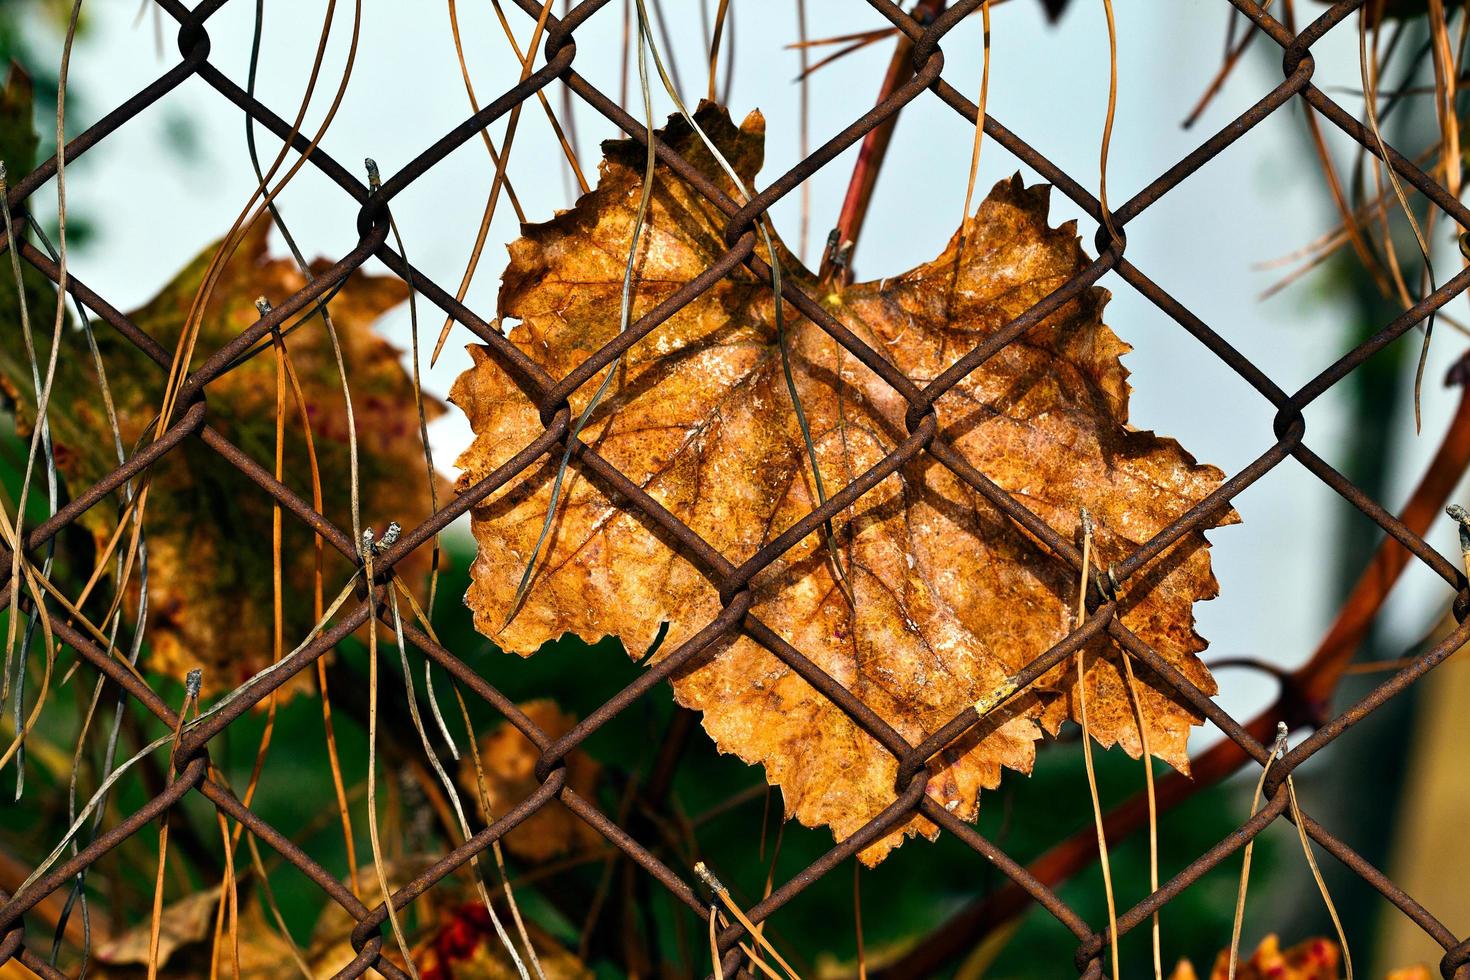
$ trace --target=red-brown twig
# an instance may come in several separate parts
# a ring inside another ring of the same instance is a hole
[[[846,262],[861,230],[894,129],[901,111],[896,111],[863,138],[835,230],[835,243],[824,256],[821,267],[821,277],[826,278],[836,272],[839,264],[833,260],[842,257],[843,274],[847,274]],[[914,76],[914,67],[912,62],[913,42],[906,36],[900,36],[876,102],[879,106]],[[944,10],[947,0],[919,0],[912,13],[921,22],[931,19]]]

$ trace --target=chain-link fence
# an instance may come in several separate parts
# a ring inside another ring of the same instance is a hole
[[[860,700],[751,615],[750,579],[793,544],[854,504],[883,475],[926,453],[1036,539],[1075,575],[1083,568],[1079,547],[974,468],[940,433],[933,406],[949,388],[1111,271],[1129,284],[1275,407],[1274,445],[1212,493],[1094,583],[1084,624],[1012,678],[1022,688],[1105,633],[1262,767],[1268,761],[1270,732],[1242,725],[1123,625],[1115,614],[1117,593],[1184,535],[1210,526],[1234,497],[1278,466],[1300,464],[1367,516],[1447,585],[1463,618],[1470,595],[1461,569],[1307,447],[1303,409],[1470,285],[1470,269],[1461,271],[1294,392],[1288,392],[1125,257],[1128,224],[1257,125],[1297,100],[1385,162],[1460,227],[1470,227],[1470,211],[1422,169],[1389,147],[1313,84],[1312,45],[1358,10],[1362,0],[1337,2],[1296,35],[1253,0],[1229,1],[1282,49],[1283,82],[1110,214],[1116,238],[1103,228],[1099,200],[1000,121],[987,117],[984,131],[1099,222],[1097,259],[921,388],[787,280],[785,299],[906,399],[908,436],[894,453],[738,568],[580,440],[572,453],[579,471],[636,509],[718,588],[724,608],[717,618],[561,737],[553,739],[457,655],[412,625],[403,626],[410,642],[523,732],[539,748],[538,790],[392,893],[394,907],[405,907],[537,811],[559,800],[703,921],[709,917],[709,894],[568,785],[565,761],[574,748],[642,697],[661,697],[662,683],[718,641],[743,632],[827,697],[898,760],[897,800],[873,820],[747,910],[752,923],[766,920],[820,878],[917,814],[955,836],[1010,879],[1010,903],[1037,902],[1076,936],[1075,966],[1086,978],[1103,976],[1111,935],[1083,918],[1001,849],[925,794],[927,761],[983,719],[969,708],[917,745],[909,744]],[[866,0],[912,42],[913,78],[743,205],[661,143],[658,159],[727,215],[725,255],[564,379],[548,376],[494,327],[390,247],[389,205],[411,183],[432,178],[435,165],[519,104],[556,81],[637,141],[649,139],[644,127],[577,72],[576,30],[610,1],[586,0],[547,22],[544,64],[429,147],[374,191],[210,62],[209,19],[227,0],[205,0],[192,10],[177,0],[157,0],[177,23],[181,61],[68,144],[67,158],[78,159],[193,76],[296,149],[359,205],[357,247],[203,361],[186,379],[166,432],[24,535],[33,552],[180,445],[195,439],[219,454],[356,565],[357,543],[211,425],[208,392],[244,352],[335,289],[374,256],[485,344],[546,421],[544,434],[375,558],[377,578],[326,630],[240,697],[182,735],[167,788],[0,905],[0,965],[13,957],[44,978],[63,977],[26,935],[25,913],[125,840],[197,793],[297,868],[358,922],[350,937],[357,956],[339,976],[406,975],[384,954],[385,905],[367,906],[323,866],[208,775],[211,740],[375,616],[386,617],[385,588],[394,566],[461,515],[548,455],[563,453],[573,417],[568,400],[574,390],[738,264],[764,279],[770,272],[756,253],[755,222],[773,205],[914,99],[939,98],[973,124],[978,109],[944,80],[943,38],[982,1],[962,0],[926,24],[888,0]],[[1428,672],[1470,639],[1470,622],[1462,624],[1346,711],[1326,721],[1268,770],[1264,808],[1148,897],[1117,915],[1117,931],[1128,933],[1279,818],[1292,819],[1285,780],[1293,770]],[[1439,968],[1445,978],[1470,978],[1470,946],[1319,822],[1304,814],[1306,834],[1401,910],[1446,951]],[[81,629],[57,619],[56,636],[172,731],[181,721],[161,696]],[[170,372],[170,353],[73,274],[66,286],[76,300]],[[56,177],[55,159],[12,184],[9,207],[24,217],[28,199]],[[744,927],[736,923],[718,936],[727,976],[742,967]],[[45,253],[21,239],[21,258],[54,281],[59,268]],[[907,975],[923,975],[947,954],[928,960],[910,957]],[[538,0],[516,0],[532,18],[542,14]]]

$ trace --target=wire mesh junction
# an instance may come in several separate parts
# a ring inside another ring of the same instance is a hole
[[[924,795],[928,759],[984,719],[968,708],[917,746],[910,744],[836,681],[751,614],[750,581],[759,571],[904,464],[926,453],[1048,547],[1054,559],[1078,575],[1083,561],[1074,543],[991,482],[940,435],[933,405],[950,387],[1111,270],[1131,285],[1275,406],[1274,441],[1265,452],[1112,570],[1121,588],[1180,537],[1210,525],[1236,495],[1292,457],[1396,539],[1453,590],[1461,619],[1470,600],[1465,578],[1454,565],[1306,446],[1303,409],[1360,365],[1465,289],[1470,269],[1462,271],[1292,393],[1286,391],[1125,257],[1128,223],[1277,110],[1297,98],[1389,165],[1460,226],[1470,228],[1470,211],[1430,176],[1374,136],[1313,84],[1312,45],[1363,3],[1342,0],[1296,35],[1251,0],[1228,0],[1283,49],[1283,82],[1111,214],[1116,238],[1104,230],[1099,200],[1003,124],[987,115],[985,131],[1099,222],[1096,260],[922,388],[907,378],[786,279],[783,297],[907,399],[907,438],[887,457],[738,568],[580,440],[572,448],[579,469],[662,529],[718,589],[724,608],[712,622],[560,738],[552,739],[475,670],[414,626],[404,625],[408,640],[516,726],[540,751],[537,791],[392,893],[394,908],[404,907],[539,809],[559,800],[703,920],[709,899],[567,784],[565,759],[577,745],[721,639],[740,633],[759,643],[836,704],[898,760],[897,800],[882,813],[748,910],[758,924],[855,853],[919,813],[953,834],[1055,916],[1077,939],[1075,964],[1082,977],[1101,978],[1110,939],[976,830]],[[556,80],[638,142],[649,139],[644,127],[576,72],[575,30],[610,1],[586,0],[546,25],[545,64],[434,143],[374,192],[211,63],[208,21],[228,0],[205,0],[192,10],[177,0],[156,1],[176,21],[182,61],[68,144],[67,157],[74,161],[191,76],[199,79],[294,148],[359,204],[357,247],[210,356],[188,377],[165,433],[25,535],[25,547],[34,552],[97,503],[191,438],[213,449],[354,564],[361,563],[354,540],[209,424],[208,390],[250,346],[336,288],[373,256],[479,338],[539,411],[546,431],[514,457],[374,558],[376,579],[334,625],[237,700],[185,734],[172,760],[175,777],[167,788],[16,896],[0,895],[0,964],[14,957],[47,980],[66,976],[27,946],[23,916],[38,902],[191,794],[199,794],[293,864],[357,921],[350,938],[357,957],[338,976],[406,976],[383,953],[384,904],[367,907],[326,869],[207,775],[210,740],[374,616],[385,617],[385,593],[394,566],[466,511],[550,453],[561,454],[570,429],[569,395],[632,344],[739,265],[764,278],[769,272],[755,252],[755,222],[775,203],[911,101],[932,94],[974,124],[977,108],[944,80],[942,38],[981,1],[962,0],[926,24],[888,0],[865,0],[913,42],[914,77],[742,206],[663,143],[658,158],[727,215],[724,256],[563,379],[549,377],[480,316],[389,247],[389,204],[465,141]],[[1117,929],[1126,934],[1288,811],[1285,778],[1297,767],[1470,640],[1470,624],[1461,622],[1451,634],[1298,745],[1270,768],[1264,809],[1118,918]],[[1026,685],[1104,632],[1263,766],[1271,750],[1119,622],[1112,587],[1093,583],[1086,622],[1016,676]],[[1389,900],[1446,951],[1439,968],[1445,978],[1470,978],[1470,946],[1325,827],[1305,816],[1309,836]],[[78,629],[56,620],[57,636],[172,730],[178,716],[152,689]],[[172,355],[73,274],[67,285],[76,300],[146,353],[167,375]],[[8,203],[24,221],[28,199],[56,176],[54,158],[12,186]],[[742,966],[744,928],[737,923],[718,936],[727,976]],[[22,259],[55,281],[60,271],[48,256],[20,237]],[[515,0],[533,18],[541,14],[540,0]]]

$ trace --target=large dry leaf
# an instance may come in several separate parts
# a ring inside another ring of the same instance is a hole
[[[1072,625],[1077,577],[945,468],[923,455],[871,491],[836,522],[836,538],[856,607],[839,590],[821,534],[811,536],[755,577],[753,612],[915,744],[1062,638]],[[582,438],[737,565],[816,506],[813,482],[782,371],[769,284],[742,269],[703,294],[636,344]],[[1102,567],[1128,554],[1220,484],[1219,470],[1197,464],[1175,442],[1127,427],[1126,345],[1101,322],[1105,291],[1091,288],[951,389],[937,406],[942,435],[976,466],[1065,535],[1074,533],[1084,506],[1098,523],[1095,553]],[[720,612],[716,589],[670,542],[596,481],[574,471],[525,606],[502,631],[519,579],[543,522],[558,454],[474,508],[473,529],[480,547],[467,597],[479,629],[510,651],[527,654],[566,632],[590,641],[613,635],[638,656],[668,622],[664,653],[676,648]],[[837,289],[824,286],[783,251],[784,273],[920,385],[1086,266],[1073,226],[1047,226],[1047,188],[999,183],[970,222],[939,258],[899,277]],[[846,838],[896,798],[894,758],[765,648],[739,637],[674,679],[676,698],[695,710],[721,749],[765,766],[792,816]],[[622,275],[641,182],[643,150],[624,141],[607,145],[598,188],[551,222],[528,226],[512,247],[499,304],[511,341],[557,378],[616,336]],[[872,467],[904,437],[905,401],[788,304],[785,311],[798,387],[829,494]],[[952,746],[930,764],[929,794],[955,814],[973,819],[980,789],[997,786],[1002,768],[1030,771],[1036,739],[1077,714],[1065,665],[1014,701],[992,728]],[[1121,618],[1198,686],[1213,693],[1191,605],[1216,593],[1202,534],[1187,535],[1128,587]],[[704,269],[720,252],[725,217],[669,170],[660,167],[638,266],[635,314],[646,312]],[[477,437],[459,461],[467,488],[542,432],[536,411],[482,346],[450,395],[467,414]],[[1087,673],[1092,735],[1137,755],[1141,743],[1113,647],[1098,643]],[[1193,714],[1139,675],[1152,751],[1181,770]],[[698,120],[747,182],[761,163],[764,121],[754,113],[737,129],[722,108],[706,105]],[[662,138],[734,193],[687,125],[675,118]],[[897,832],[863,852],[873,864],[902,839]],[[591,383],[571,400],[574,413],[590,398]],[[933,825],[915,819],[905,830],[934,834]]]
[[[481,819],[489,824],[534,793],[539,786],[533,771],[541,751],[514,726],[505,721],[480,741],[479,758],[484,780],[485,801],[480,803],[480,774],[476,772],[473,755],[466,753],[461,760],[459,780],[466,793],[477,802]],[[541,863],[580,848],[593,848],[604,842],[600,834],[557,801],[541,807],[505,835],[505,847],[519,858]],[[552,739],[561,738],[575,726],[577,718],[562,711],[553,700],[541,699],[518,705],[527,717]],[[586,799],[595,796],[600,770],[599,764],[579,748],[566,756],[568,786]]]
[[[200,942],[211,934],[220,896],[220,886],[215,886],[186,897],[164,907],[161,915],[157,963],[166,966],[176,949]],[[151,923],[128,930],[120,936],[105,943],[96,951],[99,964],[118,967],[148,963],[151,944]]]
[[[272,499],[213,451],[190,438],[148,470],[152,483],[146,514],[149,572],[148,667],[181,678],[193,667],[203,667],[206,692],[230,689],[272,662]],[[410,378],[398,351],[373,332],[373,323],[407,296],[401,280],[356,273],[330,302],[353,394],[361,463],[362,521],[382,532],[391,519],[410,527],[427,517],[431,508]],[[345,404],[328,334],[317,316],[285,338],[311,423],[328,518],[350,529],[348,424]],[[68,330],[64,337],[50,415],[61,472],[74,495],[118,465],[91,355],[79,330]],[[294,262],[267,254],[268,222],[259,222],[246,234],[213,294],[200,328],[196,364],[258,319],[257,296],[279,303],[306,284]],[[268,348],[207,385],[208,421],[268,471],[275,454],[276,357]],[[130,453],[152,432],[166,374],[113,328],[99,322],[94,331],[116,405],[124,448]],[[314,551],[310,531],[287,511],[283,516],[285,647],[288,651],[312,626]],[[215,246],[208,247],[130,319],[168,350],[173,350]],[[310,465],[299,413],[287,384],[283,481],[310,502]],[[0,369],[24,419],[34,415],[33,386],[13,318],[5,318]],[[115,529],[116,508],[104,502],[82,518],[101,548]],[[328,546],[324,584],[329,600],[351,567]],[[399,567],[409,582],[422,579],[429,557],[421,553]],[[49,348],[49,319],[37,337],[42,359]],[[138,577],[134,567],[126,609],[133,611]],[[432,398],[425,407],[431,420],[444,411]]]
[[[160,938],[156,961],[160,980],[183,980],[204,976],[234,976],[236,947],[241,980],[267,980],[295,973],[289,942],[270,924],[263,906],[248,888],[240,888],[236,946],[229,941],[228,925],[218,949],[214,944],[221,890],[217,884],[166,905],[160,918]],[[148,963],[151,938],[151,920],[147,919],[96,949],[95,966],[86,974],[99,980],[141,980],[149,975]],[[216,972],[210,970],[210,959],[217,955]]]

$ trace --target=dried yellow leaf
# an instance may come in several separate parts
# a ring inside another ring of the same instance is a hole
[[[1079,577],[945,467],[924,454],[881,481],[833,523],[850,606],[821,533],[811,535],[754,575],[752,613],[916,744],[1056,643],[1072,628]],[[581,438],[737,566],[815,507],[818,497],[782,368],[770,282],[740,267],[633,345]],[[1220,471],[1194,462],[1174,441],[1127,427],[1126,345],[1101,322],[1105,291],[1092,287],[1070,301],[955,385],[935,406],[941,436],[982,472],[1064,534],[1072,534],[1084,506],[1097,523],[1094,553],[1101,568],[1130,553],[1221,484]],[[525,654],[568,632],[591,642],[612,635],[638,656],[667,622],[666,655],[708,624],[722,609],[715,584],[645,519],[574,465],[523,609],[502,629],[548,508],[559,451],[473,509],[479,549],[467,598],[478,628],[510,651]],[[1088,265],[1073,227],[1047,224],[1047,188],[1000,182],[939,258],[896,278],[835,288],[820,282],[777,244],[785,277],[825,305],[852,332],[921,386]],[[847,838],[896,798],[894,757],[782,661],[745,635],[727,639],[673,679],[677,701],[704,714],[703,725],[721,749],[763,766],[793,817]],[[622,280],[642,178],[643,148],[627,141],[608,144],[597,188],[550,222],[526,226],[503,279],[499,310],[513,343],[554,377],[562,377],[617,335]],[[829,494],[883,461],[907,435],[905,399],[789,305],[783,310],[796,383]],[[980,790],[997,786],[1003,768],[1029,772],[1037,739],[1072,717],[1075,670],[1063,664],[929,763],[928,795],[959,816],[974,819]],[[1191,605],[1216,593],[1203,535],[1191,532],[1127,585],[1120,618],[1203,690],[1213,691]],[[726,216],[672,171],[660,165],[637,267],[633,316],[643,316],[722,254]],[[477,438],[459,461],[466,489],[543,432],[537,411],[483,346],[449,396],[468,416]],[[1140,739],[1115,646],[1101,638],[1088,651],[1089,718],[1093,737],[1139,755]],[[1140,693],[1153,752],[1182,770],[1193,713],[1140,670]],[[737,128],[723,109],[706,104],[696,119],[748,184],[761,164],[765,122],[754,112]],[[740,196],[687,124],[675,118],[661,138],[733,196]],[[937,831],[917,818],[862,853],[874,865],[908,833]],[[595,380],[572,396],[574,414],[588,403]]]

